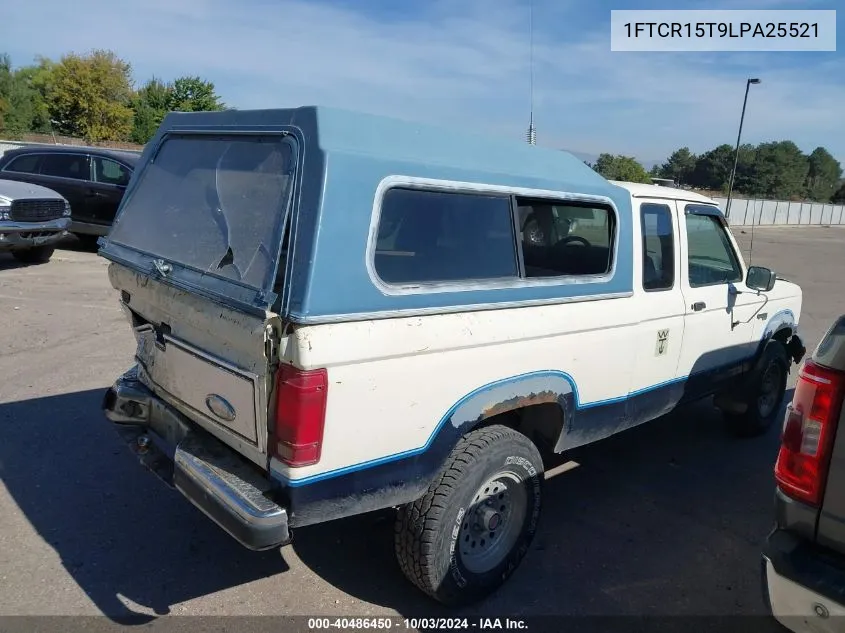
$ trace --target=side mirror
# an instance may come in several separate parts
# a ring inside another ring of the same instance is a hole
[[[776,280],[776,273],[769,268],[758,266],[750,266],[747,273],[746,284],[750,289],[761,291],[770,291],[774,287]]]

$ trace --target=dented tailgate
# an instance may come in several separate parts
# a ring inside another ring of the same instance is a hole
[[[280,322],[272,308],[284,288],[283,247],[297,173],[297,141],[283,129],[261,131],[180,127],[159,135],[147,150],[99,254],[110,260],[109,277],[132,324],[137,343],[136,357],[140,380],[160,398],[261,467],[267,466],[268,412]]]
[[[267,341],[278,337],[279,320],[273,313],[266,313],[263,318],[245,314],[147,277],[118,264],[110,264],[109,277],[113,287],[121,290],[121,304],[132,324],[137,343],[136,357],[141,381],[157,395],[189,418],[257,464],[266,466],[267,438],[267,413],[272,382],[273,358],[269,357]]]

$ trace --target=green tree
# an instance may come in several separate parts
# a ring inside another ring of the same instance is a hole
[[[716,191],[727,192],[735,158],[735,149],[728,144],[722,144],[704,153],[696,159],[695,166],[687,178],[687,183],[695,187]],[[753,166],[754,148],[748,144],[740,147],[739,158],[734,187],[734,191],[743,191],[739,183],[743,183]]]
[[[651,179],[648,172],[645,169],[635,158],[622,155],[613,155],[606,153],[602,153],[598,158],[596,162],[593,166],[593,169],[609,180],[615,180],[631,182],[647,183],[651,183]]]
[[[29,129],[34,132],[44,132],[48,133],[52,131],[51,118],[47,101],[48,95],[52,89],[53,81],[53,74],[56,64],[50,59],[43,57],[37,57],[33,65],[23,67],[17,70],[16,75],[32,92],[33,119]]]
[[[689,177],[689,182],[692,186],[710,190],[719,191],[727,189],[727,184],[733,164],[733,148],[727,144],[723,144],[706,152],[698,157],[695,167]]]
[[[758,155],[758,148],[750,144],[744,144],[740,146],[736,168],[734,187],[734,192],[751,196],[760,195],[756,172]],[[723,190],[727,191],[730,180],[728,178]]]
[[[166,114],[171,111],[191,112],[206,111],[219,111],[227,108],[214,91],[214,84],[195,76],[185,76],[177,79],[172,83],[166,83],[155,77],[146,83],[132,98],[132,108],[134,112],[134,121],[130,139],[136,143],[143,144],[149,141],[157,130]]]
[[[13,70],[10,59],[8,55],[0,55],[0,129],[10,135],[17,136],[25,132],[31,131],[40,127],[39,117],[41,102],[40,96],[30,83],[26,69]]]
[[[749,188],[754,190],[747,192],[756,196],[782,200],[797,197],[803,197],[810,166],[808,158],[793,141],[781,141],[777,142],[762,143],[757,146],[753,174]]]
[[[120,59],[112,51],[96,50],[86,56],[71,54],[65,55],[52,71],[52,84],[47,94],[47,103],[50,116],[56,123],[57,130],[67,135],[81,137],[89,141],[122,140],[128,137],[132,127],[133,113],[130,107],[132,92],[131,65]]]
[[[659,173],[659,177],[666,178],[671,178],[678,185],[687,183],[696,166],[696,156],[690,151],[688,147],[682,147],[671,154],[666,163],[660,166]]]
[[[171,87],[154,77],[143,86],[134,96],[132,102],[132,108],[134,112],[133,128],[129,139],[134,143],[146,144],[155,133],[169,109],[172,91]]]
[[[220,111],[226,109],[219,96],[215,94],[215,87],[213,83],[196,76],[185,76],[175,80],[172,85],[168,109],[172,111],[190,112],[209,111]]]
[[[838,188],[833,195],[830,201],[835,204],[845,204],[845,181],[841,181]]]
[[[828,202],[836,191],[843,172],[840,164],[824,147],[817,147],[808,157],[809,169],[806,184],[807,196],[814,201]]]

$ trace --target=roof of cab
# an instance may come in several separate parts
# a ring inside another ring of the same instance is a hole
[[[688,190],[651,184],[647,184],[612,180],[613,184],[627,189],[634,198],[643,197],[668,199],[713,205],[719,205],[716,201],[704,195]]]
[[[578,158],[565,151],[535,146],[499,135],[478,135],[458,129],[444,128],[390,117],[321,106],[304,106],[286,109],[236,110],[217,112],[169,113],[158,130],[160,135],[170,128],[188,126],[268,126],[295,125],[303,131],[308,145],[315,143],[321,151],[356,154],[411,163],[445,166],[463,170],[555,183],[560,190],[578,190],[579,185],[596,194],[619,197],[618,189]],[[149,145],[155,145],[155,138]]]

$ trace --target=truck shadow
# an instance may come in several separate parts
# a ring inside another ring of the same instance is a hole
[[[360,602],[393,609],[405,617],[443,615],[489,616],[676,615],[765,614],[759,584],[759,545],[771,525],[772,469],[778,441],[778,429],[754,440],[737,440],[723,431],[719,414],[703,402],[567,455],[578,467],[548,481],[542,526],[527,559],[505,587],[485,602],[459,611],[443,609],[415,590],[400,574],[392,552],[392,512],[379,512],[298,530],[292,548],[305,565],[324,580]],[[105,420],[98,417],[102,389],[0,405],[0,478],[31,527],[56,551],[64,568],[102,613],[115,621],[141,623],[169,613],[173,605],[288,571],[285,551],[248,552],[179,496],[137,465]],[[577,629],[607,630],[607,620],[577,620]]]
[[[68,573],[102,613],[117,621],[141,622],[169,613],[172,605],[283,572],[289,568],[278,551],[255,553],[243,549],[177,493],[168,489],[135,462],[106,420],[99,413],[103,390],[91,390],[0,405],[0,480],[37,534],[54,549]]]
[[[558,461],[564,472],[547,480],[542,524],[528,557],[504,587],[484,602],[457,611],[444,608],[420,595],[403,577],[393,557],[392,512],[375,513],[299,530],[293,544],[299,558],[328,582],[364,602],[388,606],[407,617],[458,616],[574,616],[573,625],[579,630],[606,630],[614,624],[630,631],[633,616],[650,617],[647,630],[696,630],[698,625],[721,631],[718,618],[748,616],[743,626],[753,631],[780,631],[763,604],[760,575],[760,546],[772,525],[773,467],[779,444],[779,424],[775,424],[765,436],[739,440],[724,429],[722,416],[707,400],[683,406],[670,415],[570,453]],[[622,616],[617,622],[596,616]],[[793,397],[789,388],[783,406]]]

